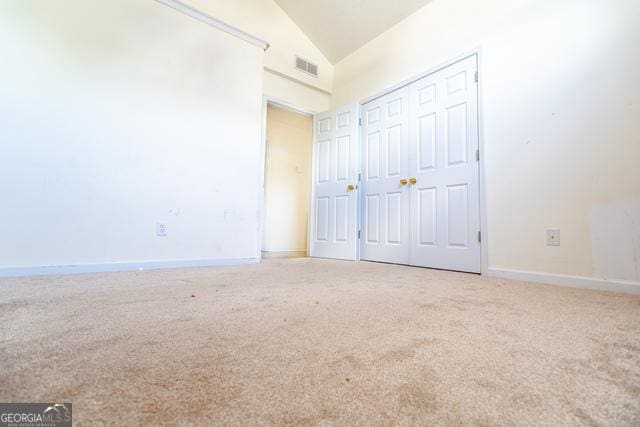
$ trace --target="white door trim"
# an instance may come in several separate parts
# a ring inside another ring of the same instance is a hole
[[[479,181],[480,203],[481,250],[481,275],[489,275],[488,243],[489,235],[487,212],[487,197],[488,193],[487,188],[485,155],[486,151],[486,145],[484,133],[484,100],[482,87],[483,83],[482,60],[481,49],[479,46],[474,52],[477,56],[477,67],[478,75],[477,92],[478,132],[478,140],[480,153],[479,164]]]
[[[478,141],[480,153],[479,166],[480,219],[481,245],[481,275],[489,275],[488,260],[488,224],[486,212],[487,200],[486,175],[484,157],[486,142],[484,136],[484,109],[482,91],[482,63],[481,46],[460,54],[425,71],[386,88],[366,98],[362,99],[359,103],[361,107],[365,104],[390,93],[434,73],[435,73],[471,56],[476,56],[477,60],[478,82],[477,86],[478,132]],[[358,139],[358,152],[361,153],[363,149],[362,144],[361,126],[360,125]],[[358,219],[362,213],[360,211],[362,203],[359,200],[359,206]],[[360,163],[359,168],[359,173],[362,174],[362,166]],[[360,260],[360,251],[358,251],[358,260]],[[361,115],[364,108],[360,108]],[[359,230],[362,225],[359,221]]]
[[[363,105],[405,86],[444,69],[462,60],[474,55],[480,55],[480,47],[474,49],[455,56],[450,59],[440,63],[436,66],[432,67],[425,71],[404,80],[391,86],[385,88],[366,98],[362,99],[359,103]]]
[[[259,200],[258,213],[257,246],[257,252],[256,259],[262,260],[262,252],[264,225],[264,207],[266,158],[267,132],[267,108],[269,104],[292,111],[296,113],[311,117],[315,114],[315,112],[304,108],[298,107],[292,104],[267,95],[263,95],[261,138],[259,164],[259,169],[260,177],[258,181],[258,196]],[[309,179],[308,185],[311,189],[311,179]],[[309,242],[307,242],[307,254],[309,250]],[[307,224],[308,230],[310,225],[310,219]],[[313,168],[312,157],[309,158]]]

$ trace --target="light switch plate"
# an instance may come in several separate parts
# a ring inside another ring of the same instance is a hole
[[[547,246],[560,246],[560,229],[547,229],[546,232],[546,242]]]

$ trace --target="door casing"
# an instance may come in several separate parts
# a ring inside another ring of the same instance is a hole
[[[265,182],[267,134],[267,110],[269,104],[282,108],[287,109],[299,114],[313,117],[316,112],[295,106],[289,103],[270,96],[263,95],[261,136],[260,143],[260,157],[259,168],[260,176],[258,190],[259,203],[258,208],[258,215],[257,246],[257,259],[262,260],[262,250],[264,234],[264,219],[265,187]],[[311,150],[309,162],[313,162],[313,153]],[[309,240],[307,237],[307,253],[309,253]],[[310,220],[307,225],[307,230],[309,230]],[[311,178],[308,183],[311,188]]]

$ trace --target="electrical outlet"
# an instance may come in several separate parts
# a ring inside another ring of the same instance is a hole
[[[156,231],[157,236],[161,236],[162,237],[167,236],[168,230],[168,223],[163,221],[159,222],[157,222]]]
[[[546,242],[547,246],[560,246],[560,229],[547,229],[546,232]]]

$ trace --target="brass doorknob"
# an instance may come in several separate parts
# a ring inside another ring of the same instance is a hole
[[[409,184],[414,185],[417,183],[417,179],[415,177],[411,177],[409,180]]]
[[[404,186],[408,184],[408,180],[403,178],[404,179],[400,179],[400,185]]]
[[[347,186],[347,191],[353,191],[355,188],[355,186],[351,184],[350,184],[348,185]]]

